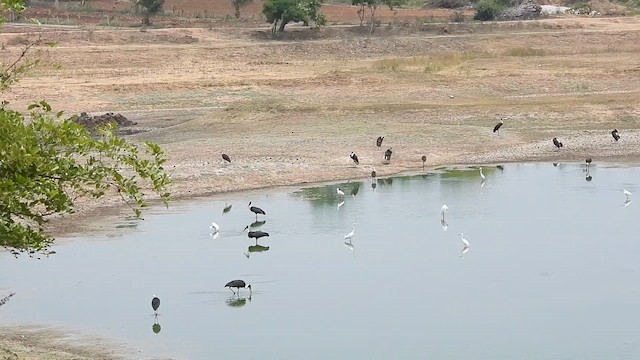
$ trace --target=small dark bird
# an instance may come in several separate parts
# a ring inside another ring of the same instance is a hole
[[[558,140],[558,139],[554,137],[553,140],[553,144],[558,148],[559,148],[563,147],[563,143],[559,141]]]
[[[224,207],[223,210],[223,214],[224,214],[228,213],[231,209],[232,208],[232,204],[228,204],[230,205]]]
[[[386,150],[384,154],[384,160],[389,161],[390,161],[392,153],[392,148],[390,148]]]
[[[615,129],[611,132],[611,134],[616,142],[617,141],[621,138],[620,137],[618,133],[618,131],[619,130]]]
[[[376,141],[376,144],[378,148],[380,148],[384,139],[384,136],[380,137],[378,137]]]
[[[223,160],[230,163],[231,161],[230,157],[227,154],[223,153],[222,152],[222,156]]]
[[[499,134],[499,130],[504,123],[503,119],[501,119],[499,123],[495,125],[494,129],[493,127],[493,131],[494,133],[498,132]]]
[[[425,164],[427,159],[425,155],[423,155],[421,159],[423,163],[423,169],[424,171]]]
[[[377,174],[374,168],[371,172],[371,177],[374,178],[375,178]]]
[[[249,289],[251,295],[252,290],[251,289],[251,285],[247,285],[244,280],[234,280],[229,282],[223,287],[228,287],[234,294],[235,296],[236,292],[231,288],[236,288],[239,294],[239,289],[241,288],[245,288],[245,287]]]
[[[350,155],[350,157],[356,165],[359,165],[359,160],[357,156],[353,151]]]
[[[250,205],[252,204],[251,201],[248,205],[251,212],[253,212],[256,216],[256,221],[257,219],[258,214],[265,215],[267,214],[261,209],[261,208],[253,206]]]
[[[157,311],[160,305],[160,300],[154,293],[154,298],[153,296],[151,304],[154,311],[154,312],[158,312]]]
[[[558,166],[558,163],[553,163],[553,166],[556,167]]]
[[[585,161],[587,165],[587,167],[590,166],[591,162],[592,164],[592,159],[591,157],[587,157]]]

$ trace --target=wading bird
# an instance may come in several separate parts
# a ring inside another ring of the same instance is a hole
[[[495,127],[493,129],[493,133],[494,133],[498,132],[499,135],[499,131],[499,130],[504,123],[503,119],[501,119],[499,123],[495,125]]]
[[[225,201],[225,207],[223,209],[223,214],[225,214],[231,211],[232,205],[232,204],[227,205]]]
[[[423,169],[424,171],[426,161],[427,159],[425,155],[423,155],[421,159],[423,164]]]
[[[592,158],[591,157],[587,157],[589,158],[586,158],[585,162],[587,166],[588,168],[592,162]]]
[[[244,280],[233,280],[229,282],[223,287],[228,287],[234,294],[235,296],[236,292],[231,288],[236,288],[239,295],[239,289],[242,288],[248,288],[250,292],[250,297],[252,293],[251,285],[247,285]]]
[[[269,233],[262,231],[258,230],[256,231],[248,231],[248,237],[250,238],[254,238],[257,244],[258,239],[264,237],[269,237]]]
[[[351,240],[355,233],[355,224],[356,226],[355,222],[352,227],[352,231],[349,233],[345,235],[344,234],[344,239],[347,240]]]
[[[359,160],[357,156],[354,152],[351,152],[350,157],[353,161],[356,164],[354,165],[359,165]]]
[[[562,147],[563,147],[563,143],[559,141],[555,136],[553,139],[553,143],[558,149]]]
[[[632,195],[632,193],[625,189],[623,189],[623,193],[625,196],[628,201]]]
[[[443,221],[445,218],[445,214],[449,209],[447,205],[445,203],[441,208],[441,217]]]
[[[380,148],[384,139],[384,136],[380,136],[382,137],[378,137],[376,141],[376,145],[379,149]]]
[[[219,232],[220,227],[217,223],[213,222],[212,221],[210,228],[212,230],[211,234],[215,234]]]
[[[371,177],[374,178],[375,178],[377,174],[375,168],[373,168],[373,170],[371,172]]]
[[[222,156],[223,160],[230,163],[231,161],[230,157],[227,154],[223,153],[222,152]]]
[[[336,191],[338,195],[339,196],[343,196],[346,194],[339,188],[337,188]]]
[[[619,130],[615,129],[611,132],[611,134],[616,142],[617,141],[621,138],[620,137],[618,133],[618,131]]]
[[[480,176],[482,181],[485,181],[486,179],[486,178],[482,171],[482,167],[479,167]]]
[[[265,215],[267,214],[260,208],[255,206],[251,206],[252,202],[249,202],[248,206],[249,206],[250,211],[253,212],[256,216],[256,221],[257,219],[258,214]]]
[[[153,312],[157,312],[157,311],[160,305],[160,300],[154,293],[154,297],[152,299],[152,303],[151,301],[152,309],[155,311]]]

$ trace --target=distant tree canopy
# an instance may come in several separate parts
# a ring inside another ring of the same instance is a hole
[[[312,22],[318,25],[324,25],[326,21],[325,15],[319,12],[323,0],[265,0],[263,7],[263,12],[268,22],[273,25],[272,32],[282,32],[287,24],[293,22],[303,22],[307,25]]]
[[[49,105],[43,101],[32,104],[28,109],[28,115],[9,109],[7,101],[1,101],[0,106],[0,246],[16,254],[27,252],[31,255],[37,252],[45,253],[53,240],[45,231],[44,226],[50,216],[74,212],[78,200],[84,198],[96,200],[110,192],[119,196],[139,218],[141,209],[147,205],[145,199],[149,193],[156,193],[166,204],[169,198],[168,188],[170,180],[163,167],[165,160],[163,151],[155,144],[148,142],[140,145],[116,136],[113,125],[101,128],[97,136],[92,135],[85,127],[75,122],[74,117],[66,118],[62,112],[54,113]],[[15,61],[6,64],[0,61],[0,91],[7,89],[20,76],[38,64],[37,60],[30,60],[27,54],[33,45],[29,43]],[[0,0],[3,10],[24,11],[24,3],[18,0]]]
[[[254,1],[252,0],[231,0],[232,5],[234,8],[234,14],[237,20],[240,18],[240,9],[252,3]]]
[[[140,10],[143,16],[142,20],[143,24],[148,26],[151,25],[150,18],[155,15],[159,13],[163,10],[163,6],[166,0],[136,0],[136,4]]]
[[[365,15],[365,8],[368,8],[370,12],[370,30],[371,34],[374,30],[375,24],[375,13],[378,8],[382,6],[387,6],[392,10],[396,8],[405,4],[407,0],[352,0],[352,5],[358,6],[359,10],[357,11],[360,21],[360,25],[362,28]]]

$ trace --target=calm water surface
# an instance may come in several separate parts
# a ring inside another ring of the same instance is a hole
[[[99,335],[142,351],[140,357],[165,357],[191,359],[639,359],[640,343],[638,336],[640,293],[640,202],[640,169],[602,166],[591,168],[592,182],[585,181],[584,165],[542,163],[483,168],[487,179],[483,187],[476,169],[377,180],[375,190],[370,180],[289,191],[229,195],[225,200],[233,209],[223,215],[224,201],[202,200],[146,212],[144,222],[113,224],[134,227],[115,237],[85,236],[54,246],[57,254],[41,261],[0,254],[0,295],[13,291],[17,293],[0,311],[0,325],[37,324]],[[271,234],[256,245],[242,229],[256,220],[247,207],[249,200],[268,212],[260,229]],[[238,297],[222,286],[239,277],[254,286],[251,300],[244,288]],[[154,316],[149,302],[155,293],[162,299],[158,319],[162,331],[153,333]],[[440,222],[440,207],[448,204],[446,231]],[[209,228],[212,220],[221,225],[219,236],[212,239]],[[344,235],[351,231],[353,222],[357,225],[351,244],[345,244]],[[639,198],[625,206],[624,188]],[[470,243],[469,251],[462,255],[461,231]],[[343,199],[337,195],[336,186],[346,193]]]

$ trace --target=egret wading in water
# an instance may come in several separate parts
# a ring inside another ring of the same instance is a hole
[[[493,129],[493,133],[496,133],[496,131],[499,135],[499,130],[504,123],[503,119],[500,119],[500,122],[498,124],[497,123]]]
[[[160,304],[160,300],[154,293],[154,295],[151,302],[152,308],[153,309],[156,314]]]
[[[223,287],[228,287],[234,294],[235,296],[236,292],[231,288],[236,288],[237,290],[237,294],[239,294],[239,289],[242,288],[248,288],[250,292],[250,298],[252,293],[251,285],[247,285],[244,280],[233,280],[229,282]]]
[[[355,224],[356,226],[355,222],[352,227],[352,231],[349,233],[345,235],[344,234],[344,239],[349,241],[351,240],[355,233]]]
[[[623,189],[623,193],[628,201],[629,199],[630,201],[630,199],[632,195],[632,193],[625,189]]]
[[[215,234],[219,232],[220,227],[217,223],[213,222],[212,222],[210,227],[211,231],[211,234]]]
[[[465,254],[469,251],[470,245],[469,241],[465,239],[463,233],[459,233],[460,238],[463,244],[463,248],[461,252],[461,256]]]
[[[339,188],[337,188],[336,191],[339,197],[340,196],[345,196],[345,193]]]
[[[486,180],[486,178],[482,171],[482,167],[479,167],[479,169],[480,177],[482,181]]]
[[[445,214],[449,209],[449,208],[445,203],[441,208],[441,219],[444,220],[445,220]]]
[[[252,202],[249,202],[248,206],[249,206],[250,211],[253,212],[256,216],[256,221],[257,219],[258,214],[265,215],[267,214],[260,208],[255,206],[251,206]]]

